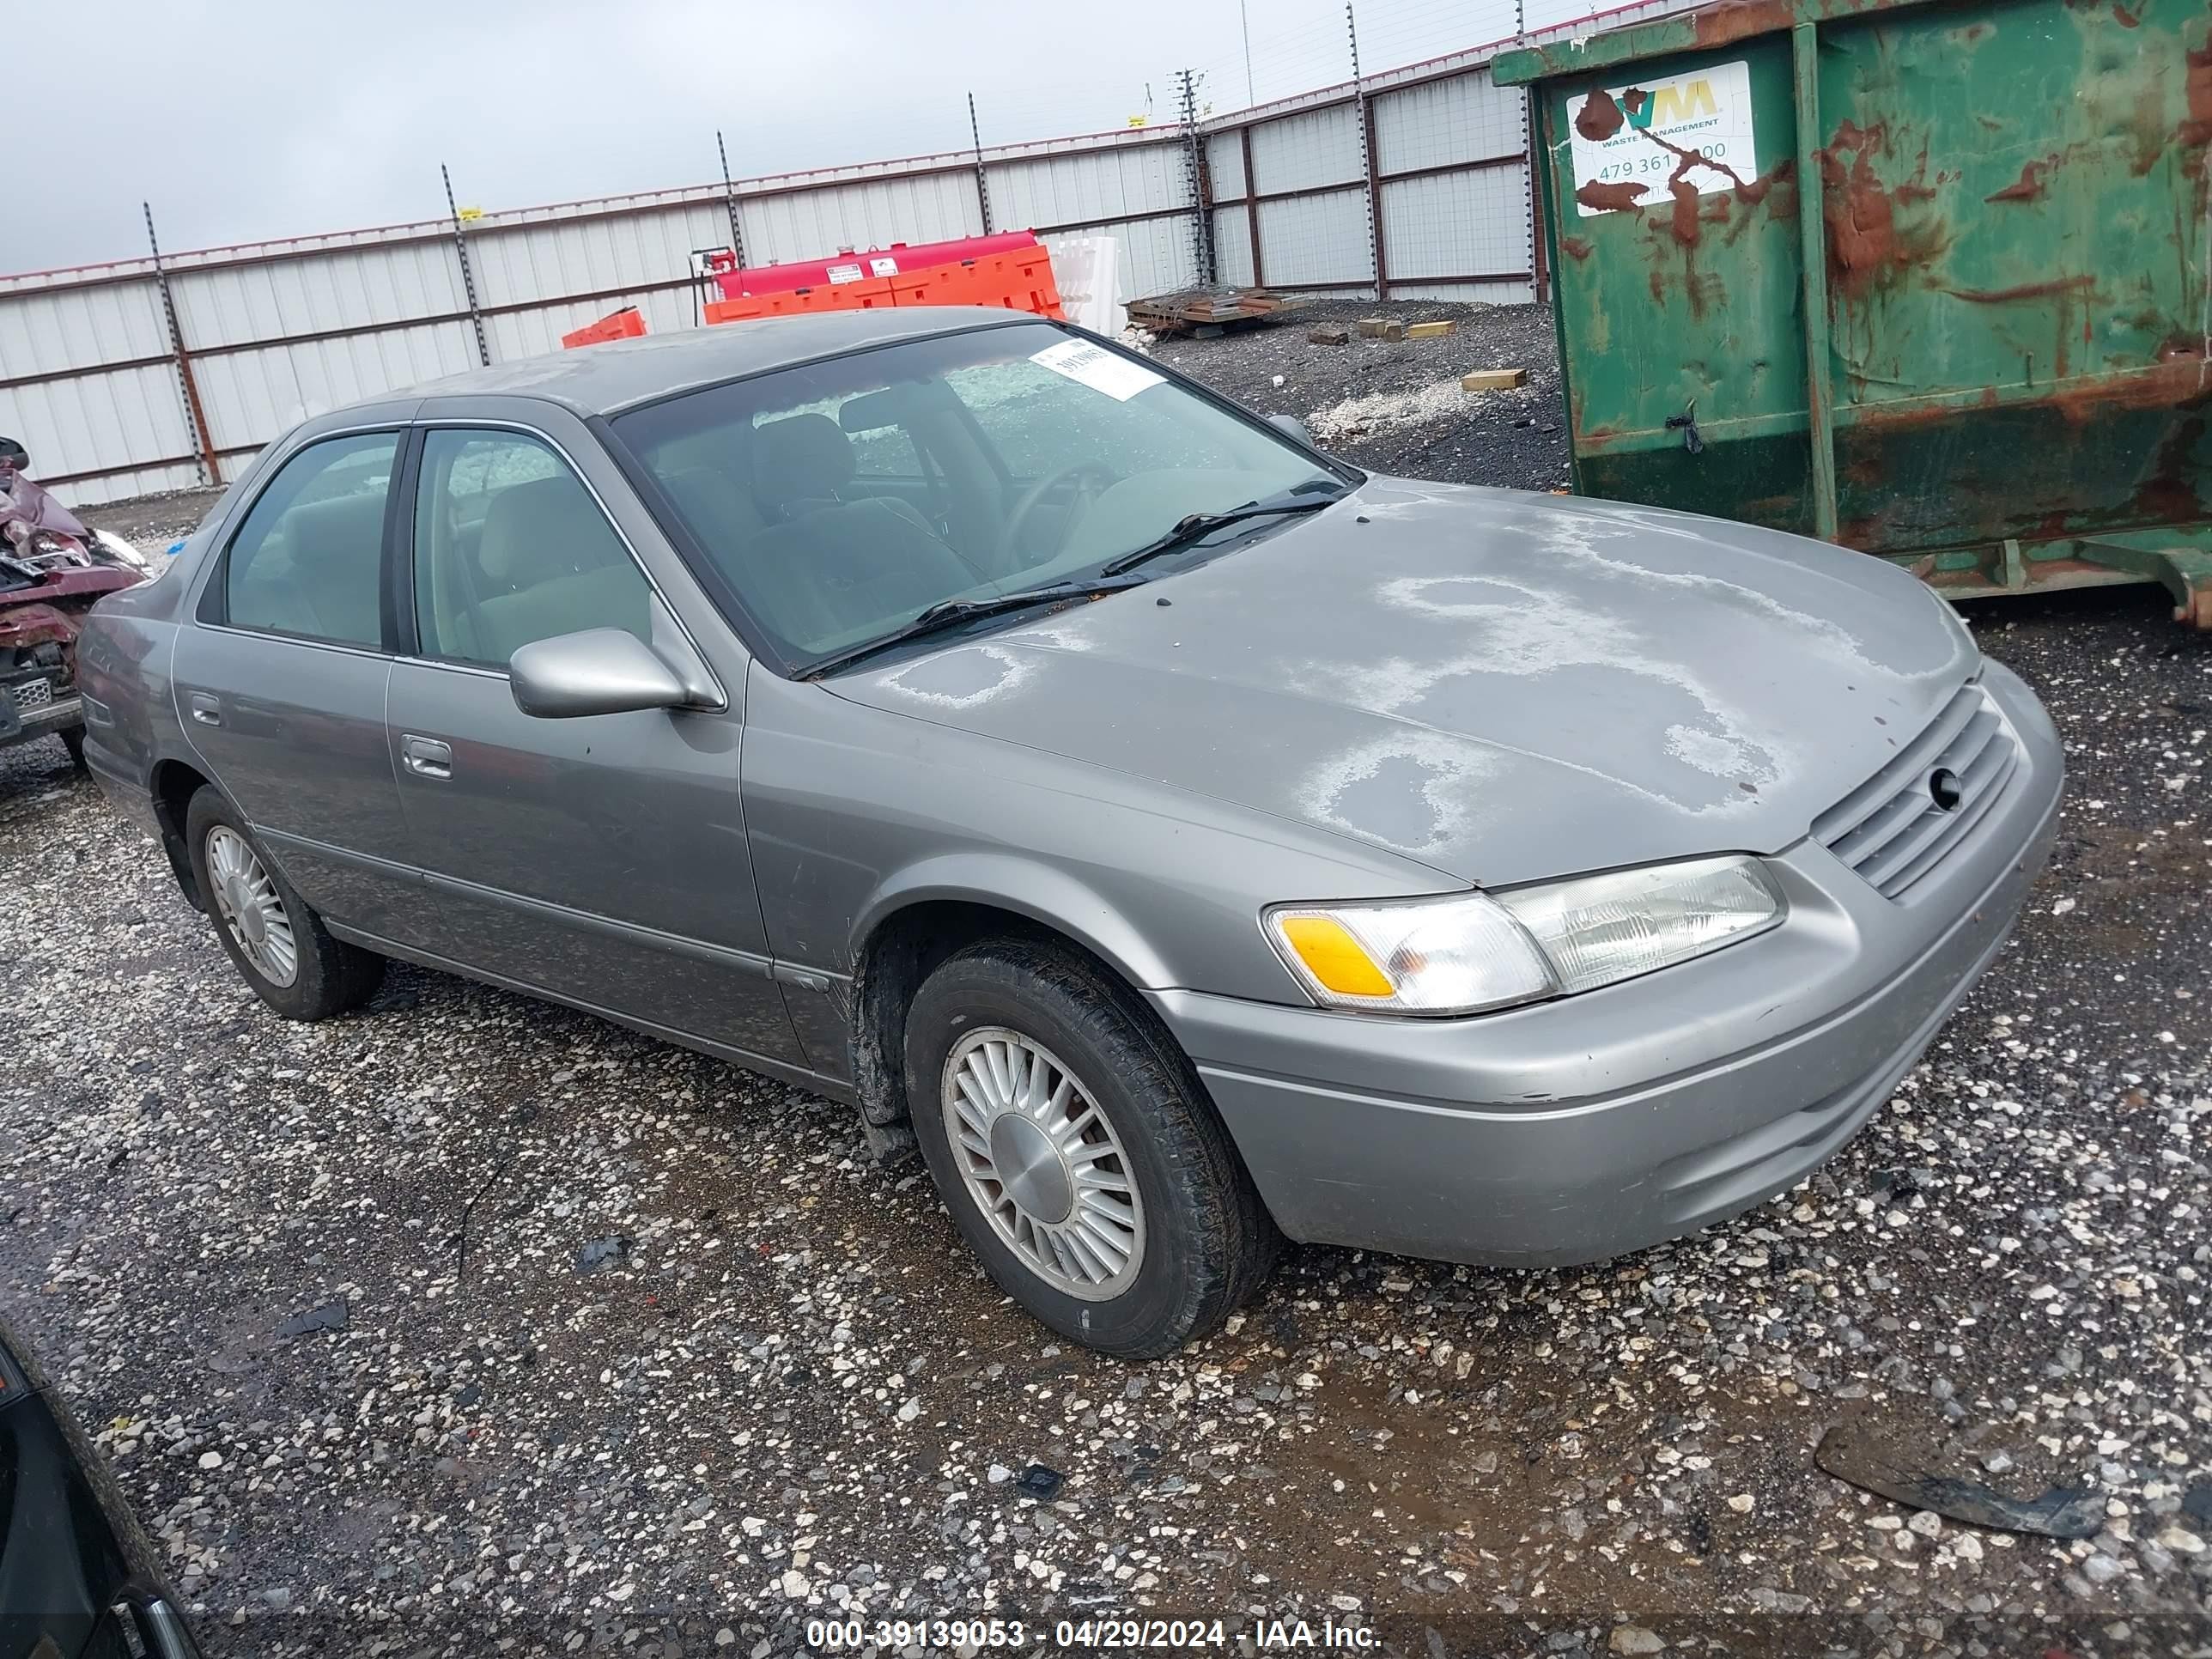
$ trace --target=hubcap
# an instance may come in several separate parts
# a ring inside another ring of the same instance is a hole
[[[228,826],[216,825],[206,836],[206,853],[213,899],[219,918],[237,948],[259,975],[278,988],[290,986],[297,976],[298,951],[293,927],[280,896],[251,845]]]
[[[942,1112],[954,1159],[970,1198],[1024,1265],[1060,1292],[1085,1300],[1108,1300],[1129,1288],[1142,1265],[1145,1241],[1143,1209],[1128,1158],[1112,1126],[1082,1084],[1058,1058],[1034,1041],[1007,1028],[985,1027],[963,1034],[946,1060],[942,1083]]]

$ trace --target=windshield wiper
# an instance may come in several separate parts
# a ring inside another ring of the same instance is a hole
[[[1125,580],[1059,582],[978,599],[951,599],[932,605],[892,632],[818,661],[802,672],[801,679],[815,679],[897,644],[944,630],[978,618],[1056,602],[1095,599],[1142,585],[1146,578],[1132,578]]]
[[[1238,522],[1273,515],[1316,511],[1334,504],[1350,491],[1334,480],[1314,479],[1263,501],[1255,501],[1216,513],[1188,514],[1161,536],[1103,564],[1101,575],[1115,576],[1154,558],[1182,550],[1218,530]],[[1317,485],[1329,493],[1314,494]]]

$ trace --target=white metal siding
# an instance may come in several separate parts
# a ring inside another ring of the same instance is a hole
[[[1182,208],[1188,203],[1182,152],[1179,144],[1157,142],[1143,148],[1085,151],[1066,156],[994,164],[987,168],[994,228],[1000,229],[1085,225],[1128,215]]]
[[[846,250],[886,245],[897,240],[918,243],[980,235],[983,228],[972,173],[951,172],[746,200],[740,195],[747,262],[757,264],[817,259]]]
[[[1235,130],[1210,136],[1205,143],[1212,198],[1218,200],[1242,198],[1246,192],[1241,134]]]
[[[80,366],[129,361],[167,354],[169,345],[155,287],[149,282],[127,282],[111,287],[73,289],[52,294],[0,295],[0,380],[67,370]]]
[[[63,477],[149,461],[189,457],[196,452],[179,398],[174,367],[167,362],[150,367],[87,374],[80,377],[0,391],[0,433],[21,441],[33,457],[32,476]],[[55,492],[67,501],[110,499],[106,478],[57,486]],[[187,467],[179,483],[155,488],[179,487],[198,482],[196,469]]]
[[[1530,230],[1523,169],[1502,167],[1472,172],[1431,175],[1383,184],[1380,191],[1385,262],[1394,295],[1402,284],[1427,276],[1499,276],[1531,270]]]
[[[1350,286],[1371,285],[1374,275],[1364,185],[1319,196],[1261,202],[1259,206],[1264,273],[1271,284],[1336,283]]]
[[[1393,278],[1389,289],[1393,300],[1425,300],[1458,302],[1479,302],[1495,305],[1526,305],[1534,302],[1533,284],[1530,281],[1468,283],[1426,283],[1418,281],[1402,283]]]
[[[1245,206],[1241,204],[1214,210],[1212,216],[1218,281],[1235,286],[1251,286],[1255,281],[1252,268],[1249,224]]]
[[[1525,102],[1521,88],[1496,88],[1486,70],[1378,95],[1370,101],[1378,171],[1389,173],[1523,153],[1526,148]]]
[[[1307,112],[1255,125],[1252,131],[1253,169],[1259,191],[1270,193],[1337,185],[1364,179],[1356,112],[1347,105]]]

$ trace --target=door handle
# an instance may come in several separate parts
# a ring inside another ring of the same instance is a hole
[[[222,706],[219,699],[211,694],[196,691],[189,696],[190,717],[197,723],[212,726],[220,726],[222,723]]]
[[[452,777],[452,749],[447,742],[406,733],[401,737],[400,748],[403,763],[408,771],[418,776],[441,780]]]

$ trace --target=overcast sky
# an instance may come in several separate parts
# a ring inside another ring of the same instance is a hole
[[[1173,119],[1176,69],[1203,70],[1202,100],[1222,111],[1247,102],[1248,64],[1238,0],[1130,0],[1029,6],[971,0],[634,0],[627,6],[568,0],[383,0],[373,6],[294,0],[6,0],[9,184],[0,223],[0,272],[143,255],[142,200],[151,200],[165,249],[178,250],[443,216],[438,163],[451,165],[460,204],[492,210],[707,182],[717,176],[714,132],[723,130],[738,177],[966,147],[966,92],[975,93],[986,144],[1117,127],[1135,113]],[[1342,0],[1249,0],[1250,90],[1263,100],[1346,78],[1349,61]],[[1368,70],[1417,60],[1511,32],[1515,0],[1358,0],[1361,59]],[[1531,25],[1586,9],[1579,0],[1529,0]]]

